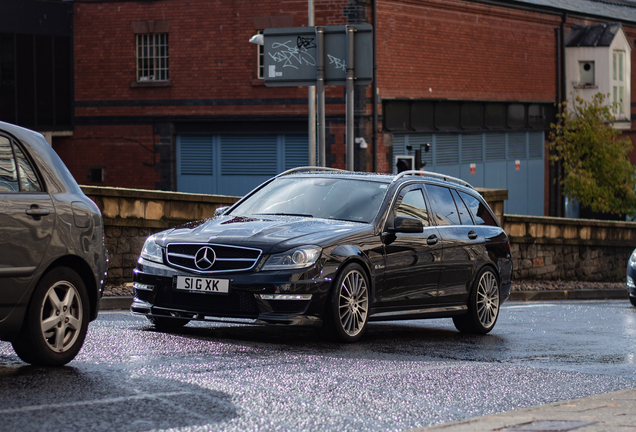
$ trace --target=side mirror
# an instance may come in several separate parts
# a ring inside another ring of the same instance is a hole
[[[423,225],[421,220],[417,218],[408,216],[396,216],[394,222],[394,227],[390,230],[391,232],[408,233],[423,233]]]
[[[224,207],[219,207],[215,210],[214,215],[214,217],[217,217],[223,215],[223,213],[230,207],[228,206],[222,206]]]

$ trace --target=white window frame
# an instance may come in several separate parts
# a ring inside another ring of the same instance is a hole
[[[626,116],[624,99],[625,93],[625,76],[626,72],[625,67],[625,51],[619,50],[614,50],[612,53],[612,94],[613,112],[617,117],[622,118]]]
[[[169,81],[168,33],[143,33],[136,35],[137,82],[160,81]]]

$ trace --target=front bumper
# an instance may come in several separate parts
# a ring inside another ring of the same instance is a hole
[[[173,276],[178,272],[163,265],[143,261],[134,272],[134,299],[131,308],[131,313],[149,316],[167,316],[192,320],[208,321],[241,322],[253,324],[274,324],[318,326],[322,324],[322,317],[331,287],[331,279],[322,277],[318,271],[312,270],[298,273],[278,271],[274,272],[253,272],[216,274],[207,276],[216,278],[231,279],[231,288],[229,294],[214,294],[176,290],[173,286]],[[189,274],[187,276],[201,276]]]

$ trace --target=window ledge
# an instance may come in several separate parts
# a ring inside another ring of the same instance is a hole
[[[251,85],[254,86],[263,86],[265,85],[264,80],[265,79],[252,79]]]
[[[164,81],[134,81],[130,83],[130,87],[133,88],[137,88],[160,87],[170,87],[171,85],[171,80],[168,80]]]
[[[598,89],[598,86],[594,84],[586,83],[573,83],[573,87],[576,89]]]

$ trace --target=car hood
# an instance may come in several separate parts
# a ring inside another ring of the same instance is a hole
[[[278,216],[256,217],[223,216],[210,219],[188,223],[166,232],[163,236],[158,236],[158,241],[163,247],[169,243],[201,243],[224,244],[251,247],[261,249],[265,253],[276,253],[301,245],[312,245],[325,246],[340,238],[373,231],[372,225],[363,223],[301,217]]]

